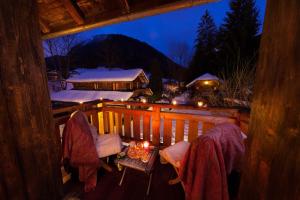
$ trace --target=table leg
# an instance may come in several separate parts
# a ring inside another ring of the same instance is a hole
[[[152,173],[150,173],[149,182],[148,183],[147,194],[148,196],[150,192],[150,188],[152,180]]]
[[[125,167],[120,181],[119,184],[119,186],[121,186],[126,172],[127,168],[128,167]]]

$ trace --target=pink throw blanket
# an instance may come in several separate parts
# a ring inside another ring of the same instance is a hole
[[[232,124],[221,124],[209,130],[206,134],[199,137],[191,143],[189,150],[186,153],[179,170],[179,175],[184,185],[186,197],[187,200],[229,200],[227,181],[227,177],[233,169],[236,170],[240,170],[243,154],[244,156],[245,149],[241,133],[240,128]]]
[[[85,114],[78,110],[67,122],[63,132],[63,159],[69,159],[71,166],[79,168],[79,180],[85,182],[85,191],[88,192],[96,187],[97,179],[97,169],[99,168],[100,162],[97,153],[96,149],[88,122]]]

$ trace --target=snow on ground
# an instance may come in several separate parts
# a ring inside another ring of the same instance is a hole
[[[147,77],[142,69],[132,69],[126,70],[117,68],[107,69],[109,68],[99,67],[101,68],[92,69],[88,69],[80,68],[75,70],[79,73],[77,74],[73,74],[73,76],[68,79],[67,78],[67,82],[84,82],[103,81],[132,81],[136,79],[141,73],[145,75]]]
[[[128,100],[133,94],[133,92],[129,92],[109,91],[99,91],[79,90],[63,90],[61,91],[52,93],[51,96],[51,100],[56,101],[70,102],[74,102],[81,103],[86,102],[103,99],[107,99],[115,101],[122,100]]]
[[[174,99],[177,103],[178,104],[187,104],[190,100],[189,93],[187,92],[185,92],[181,94],[180,95],[173,98],[173,101]]]
[[[48,86],[50,94],[58,92],[62,90],[62,88],[61,81],[48,81]],[[71,83],[65,83],[67,84],[66,89],[66,90],[70,90],[73,89],[73,84]]]

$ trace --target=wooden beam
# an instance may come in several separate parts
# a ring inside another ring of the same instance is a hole
[[[63,3],[66,9],[71,16],[78,25],[80,25],[84,24],[84,15],[80,8],[77,4],[77,3],[71,0],[62,0]]]
[[[275,1],[267,1],[265,20],[263,33],[261,43],[255,86],[255,91],[250,119],[249,138],[250,147],[248,153],[241,181],[240,199],[299,199],[300,183],[300,94],[300,23],[300,0],[277,0]]]
[[[43,39],[47,39],[51,38],[58,37],[65,35],[72,34],[88,30],[105,26],[114,24],[133,20],[141,18],[155,15],[173,11],[181,9],[187,8],[198,5],[214,2],[219,1],[217,0],[181,0],[183,1],[178,1],[174,3],[170,3],[162,6],[156,7],[149,9],[133,13],[132,12],[125,15],[115,17],[104,20],[102,19],[96,19],[89,23],[80,26],[76,26],[65,28],[63,31],[62,29],[58,30],[53,30],[53,32],[43,35]]]
[[[49,33],[50,32],[50,28],[49,27],[46,23],[45,21],[40,18],[39,21],[41,31],[45,34],[45,33]]]
[[[0,177],[0,199],[62,199],[62,178],[60,168],[60,143],[55,132],[48,89],[46,71],[45,61],[43,53],[36,0],[16,0],[12,1],[0,1],[0,70],[1,74],[0,89]]]
[[[130,7],[127,0],[121,0],[124,5],[125,11],[126,13],[130,13]]]

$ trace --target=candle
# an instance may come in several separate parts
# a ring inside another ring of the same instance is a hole
[[[149,145],[149,142],[148,141],[144,141],[143,146],[145,149],[148,149]]]

